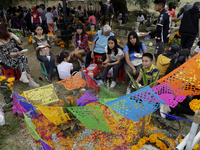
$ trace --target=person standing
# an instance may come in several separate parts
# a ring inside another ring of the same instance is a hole
[[[78,6],[79,21],[80,20],[83,24],[84,22],[84,13],[82,9],[81,10],[81,6]]]
[[[105,25],[106,23],[107,7],[107,5],[102,3],[102,1],[100,1],[99,4],[101,7],[100,13],[101,17],[101,25]]]
[[[54,21],[55,23],[58,19],[58,13],[55,6],[53,6],[53,13]]]
[[[181,36],[181,45],[183,49],[188,49],[190,50],[198,33],[199,29],[199,24],[200,12],[199,14],[200,8],[200,2],[195,2],[192,9],[188,10],[189,11],[184,12],[183,17],[181,21],[181,24],[179,29],[179,33]]]
[[[42,20],[39,12],[35,10],[37,9],[36,8],[34,5],[32,8],[33,12],[31,14],[31,22],[34,27],[36,27],[36,26],[41,24],[42,22]]]
[[[149,33],[141,35],[143,36],[141,37],[145,37],[150,35],[152,37],[154,35],[158,36],[157,37],[156,42],[156,46],[154,54],[155,58],[156,62],[157,61],[157,57],[164,52],[165,47],[167,44],[169,40],[170,35],[171,19],[169,12],[165,9],[166,0],[155,0],[154,3],[155,3],[155,7],[154,7],[156,11],[160,12],[160,14],[158,18],[158,21],[157,26],[155,30]]]
[[[27,30],[31,33],[32,32],[31,19],[31,14],[29,10],[28,11],[27,7],[24,6],[22,9],[24,13],[23,16],[24,14],[24,19],[26,22]]]
[[[48,29],[45,15],[47,12],[47,11],[44,4],[42,4],[41,3],[40,8],[42,8],[37,11],[40,13],[42,21],[42,26],[44,30],[45,28],[45,33],[47,34],[48,33]]]
[[[6,11],[2,6],[1,4],[0,7],[0,19],[1,23],[7,23],[7,18],[6,15],[7,17],[7,12]]]
[[[52,27],[53,29],[53,34],[55,34],[55,29],[53,20],[54,18],[52,13],[51,12],[52,8],[50,7],[48,7],[47,10],[48,11],[45,15],[46,20],[47,22],[48,28],[51,34],[52,32]]]
[[[170,6],[165,9],[171,14],[169,15],[173,18],[175,18],[175,9],[173,8],[174,4],[175,3],[171,2],[170,1],[169,5]]]

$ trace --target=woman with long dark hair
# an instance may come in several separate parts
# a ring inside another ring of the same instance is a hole
[[[78,25],[77,23],[76,29],[77,33],[74,36],[74,48],[75,48],[70,54],[70,56],[71,58],[76,57],[80,60],[83,66],[85,66],[84,63],[84,61],[82,57],[86,55],[89,50],[90,52],[90,50],[88,42],[89,38],[88,34],[84,31],[84,29],[83,25],[79,23]]]
[[[25,51],[19,51],[19,49],[17,47],[17,41],[19,41],[19,38],[13,34],[8,32],[6,26],[2,24],[0,24],[0,58],[2,63],[11,68],[15,70],[19,70],[19,71],[21,74],[20,81],[22,81],[24,83],[29,83],[29,86],[36,88],[39,87],[39,84],[35,83],[35,81],[31,77],[27,58],[25,54],[24,56]]]
[[[116,79],[118,74],[118,71],[120,67],[123,67],[124,63],[124,55],[123,48],[122,48],[118,45],[117,40],[115,36],[110,36],[108,39],[108,44],[105,48],[106,56],[106,60],[102,63],[103,67],[105,67],[101,78],[101,82],[103,82],[105,79],[107,75],[109,70],[113,67],[113,79],[110,87],[112,88],[115,87],[116,83]]]
[[[194,115],[194,112],[190,109],[189,104],[189,103],[191,100],[191,98],[187,96],[185,100],[177,105],[176,107],[172,108],[166,105],[167,104],[162,104],[160,108],[160,113],[163,118],[167,118],[166,117],[162,112],[166,113],[166,114],[171,112],[172,114],[175,113],[182,113],[190,115]],[[173,59],[172,59],[170,64],[165,74],[166,75],[180,66],[187,61],[190,57],[190,51],[188,50],[181,50],[175,54]]]
[[[49,48],[51,48],[51,43],[50,43],[48,35],[44,34],[43,35],[43,30],[42,26],[38,25],[37,24],[35,31],[36,35],[33,37],[32,41],[34,49],[35,50],[36,50],[37,59],[42,62],[43,62],[47,71],[48,75],[46,76],[46,80],[49,82],[53,81],[52,80],[53,69],[55,68],[55,59],[52,53],[49,52]],[[44,54],[43,55],[43,50],[46,50],[44,49],[48,50],[48,52],[46,51],[48,53]]]
[[[174,7],[174,3],[172,2],[170,2],[169,5],[170,6],[165,9],[169,12],[169,13],[172,18],[175,18],[175,9],[172,7]]]
[[[125,61],[126,59],[124,66],[125,70],[129,72],[129,73],[137,78],[138,77],[142,62],[142,54],[147,52],[147,49],[144,43],[140,42],[138,36],[136,32],[132,31],[133,32],[130,32],[128,36],[128,40],[127,44],[124,49]],[[126,83],[129,83],[130,80],[128,75],[126,72],[125,77]]]

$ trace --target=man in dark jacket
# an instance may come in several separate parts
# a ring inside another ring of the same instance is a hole
[[[198,33],[199,29],[199,25],[200,11],[200,2],[196,2],[193,4],[193,8],[185,12],[184,13],[181,23],[180,27],[179,32],[181,36],[181,45],[184,50],[186,48],[190,50]]]

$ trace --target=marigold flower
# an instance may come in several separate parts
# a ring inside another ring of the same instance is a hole
[[[139,149],[143,147],[143,146],[142,142],[139,142],[138,141],[137,146]]]
[[[135,145],[131,147],[131,150],[139,150],[139,148]]]

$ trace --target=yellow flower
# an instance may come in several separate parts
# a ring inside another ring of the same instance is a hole
[[[120,43],[120,41],[121,40],[117,39],[117,42]]]
[[[160,140],[157,140],[156,142],[156,146],[160,148],[162,143]]]
[[[193,149],[198,149],[199,148],[199,144],[196,144]]]
[[[146,142],[146,140],[142,138],[143,139],[140,139],[138,143],[141,142],[143,144],[147,143]]]
[[[90,41],[87,42],[90,44],[92,44],[92,42]]]
[[[8,88],[11,90],[14,88],[12,87]]]
[[[143,146],[142,142],[138,142],[137,146],[139,149],[143,147]]]
[[[139,148],[135,145],[131,147],[131,150],[139,150]]]
[[[1,76],[1,79],[4,80],[7,78],[5,76]]]

